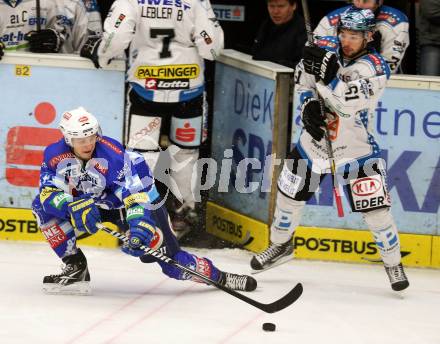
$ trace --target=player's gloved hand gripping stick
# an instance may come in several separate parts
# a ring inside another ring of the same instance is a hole
[[[180,264],[171,258],[165,255],[161,252],[150,248],[146,246],[142,245],[138,249],[142,249],[147,255],[151,255],[186,272],[223,291],[251,305],[268,313],[275,313],[289,306],[297,300],[302,295],[303,289],[302,284],[298,283],[289,293],[274,302],[267,304],[261,303],[257,301],[224,286],[200,273]],[[121,233],[111,230],[100,223],[96,224],[97,228],[125,242],[129,240],[127,236]]]
[[[337,178],[336,168],[332,145],[329,135],[329,128],[326,124],[325,138],[333,182],[333,192],[335,199],[337,208],[338,216],[343,218],[344,214]],[[304,17],[308,40],[310,46],[310,50],[314,50],[314,45],[313,32],[311,28],[310,14],[309,12],[307,0],[302,0],[302,4]],[[332,64],[334,65],[336,56],[334,54],[328,58],[326,68],[320,67],[320,77],[326,85],[329,82],[327,73],[321,73],[327,70],[327,68],[332,68]],[[325,116],[324,102],[321,97],[319,98],[321,117]],[[315,55],[317,53],[312,51]]]

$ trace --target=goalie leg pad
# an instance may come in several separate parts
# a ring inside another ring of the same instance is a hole
[[[305,201],[297,201],[293,199],[287,197],[280,192],[278,192],[276,202],[276,209],[275,209],[273,221],[271,225],[270,236],[270,242],[277,244],[281,244],[285,243],[291,239],[294,233],[294,232],[300,221],[302,213],[305,203]]]
[[[204,258],[200,258],[196,256],[185,251],[181,250],[175,254],[172,258],[182,265],[192,270],[196,271],[205,276],[217,282],[220,278],[220,272],[214,265],[210,259]],[[189,280],[200,283],[206,283],[198,278],[178,268],[164,262],[160,262],[162,269],[163,273],[172,278],[179,280]]]
[[[382,208],[363,213],[363,217],[373,235],[383,261],[386,266],[394,266],[399,264],[401,259],[400,244],[397,227],[391,214],[389,208]]]

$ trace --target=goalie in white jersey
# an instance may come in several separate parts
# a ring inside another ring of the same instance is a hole
[[[154,167],[159,156],[159,142],[161,134],[166,132],[172,145],[170,151],[174,153],[171,164],[171,175],[175,183],[171,183],[171,190],[182,203],[172,215],[175,231],[183,231],[189,217],[195,218],[195,199],[191,186],[192,171],[197,159],[201,142],[204,111],[204,59],[214,60],[223,47],[223,32],[213,13],[209,0],[116,0],[104,24],[103,41],[91,39],[82,50],[82,55],[92,59],[97,67],[105,66],[110,59],[121,54],[129,46],[129,56],[127,78],[130,85],[129,95],[127,133],[126,138],[128,147],[143,153],[150,165]]]
[[[371,43],[386,60],[390,68],[392,73],[397,73],[409,43],[409,25],[407,16],[403,13],[395,8],[383,5],[383,0],[353,0],[351,5],[334,10],[322,18],[314,31],[315,36],[336,36],[341,13],[345,12],[348,8],[353,7],[361,9],[369,9],[374,12],[376,20],[376,26],[372,41]]]
[[[328,127],[328,136],[331,141],[337,170],[343,180],[353,212],[360,212],[373,234],[393,290],[400,291],[409,286],[401,261],[400,246],[397,228],[389,209],[391,204],[386,184],[386,172],[380,156],[380,150],[369,128],[371,114],[383,92],[390,73],[389,67],[381,55],[366,47],[372,38],[375,23],[374,14],[369,10],[350,8],[341,15],[337,37],[320,37],[313,46],[305,46],[303,59],[296,68],[296,89],[300,94],[301,113],[304,126],[297,144],[286,160],[279,178],[275,212],[270,235],[270,245],[266,250],[252,258],[251,265],[254,270],[263,270],[292,257],[293,249],[292,237],[300,221],[303,208],[306,202],[313,196],[324,176],[330,172],[330,168],[324,128]],[[319,98],[323,99],[326,115],[321,115]]]

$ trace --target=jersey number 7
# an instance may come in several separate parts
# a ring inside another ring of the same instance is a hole
[[[151,38],[155,38],[162,37],[163,44],[161,52],[159,54],[160,58],[167,58],[172,56],[169,47],[171,40],[175,37],[175,33],[174,29],[156,28],[151,28],[150,31],[150,36]]]

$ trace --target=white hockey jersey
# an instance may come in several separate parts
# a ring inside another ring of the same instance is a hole
[[[380,32],[381,36],[380,49],[380,54],[384,57],[393,73],[397,72],[409,43],[409,25],[407,16],[397,9],[387,6],[381,6],[375,11],[376,23],[376,30]],[[341,13],[351,7],[351,5],[334,10],[324,17],[323,17],[314,31],[315,36],[336,36]]]
[[[101,66],[106,65],[110,59],[121,54],[130,44],[127,78],[138,94],[148,100],[158,102],[178,102],[191,99],[203,93],[204,85],[204,59],[214,60],[223,47],[224,38],[222,30],[211,7],[209,0],[116,0],[113,5],[107,18],[104,23],[104,30],[103,39],[98,50],[99,62]]]
[[[88,22],[88,31],[89,35],[101,35],[103,30],[103,28],[101,16],[98,3],[97,4],[97,0],[82,0],[85,6],[87,14]]]
[[[26,51],[28,48],[28,41],[24,40],[24,35],[30,31],[37,29],[37,23],[36,4],[35,0],[0,0],[0,39],[5,45],[7,50],[13,51],[16,50]],[[52,28],[60,32],[64,32],[64,27],[61,9],[54,0],[40,0],[40,25],[42,29],[48,28]]]
[[[361,164],[367,159],[376,157],[380,154],[380,149],[371,132],[370,124],[372,116],[378,101],[385,89],[387,80],[390,76],[390,70],[384,58],[376,52],[372,51],[352,61],[342,61],[337,75],[330,84],[326,86],[321,82],[316,82],[314,76],[305,72],[302,61],[297,65],[295,81],[297,79],[296,92],[298,90],[301,106],[305,99],[311,97],[317,99],[318,94],[324,101],[327,114],[330,139],[332,143],[335,161],[337,166],[356,161]],[[329,172],[329,163],[325,138],[318,142],[304,129],[296,146],[303,157],[308,160],[309,165],[316,173]],[[316,45],[338,54],[339,44],[337,37],[323,37],[316,41]]]
[[[78,53],[88,37],[88,18],[85,6],[82,0],[56,0],[61,9],[66,39],[60,50],[63,53]]]

